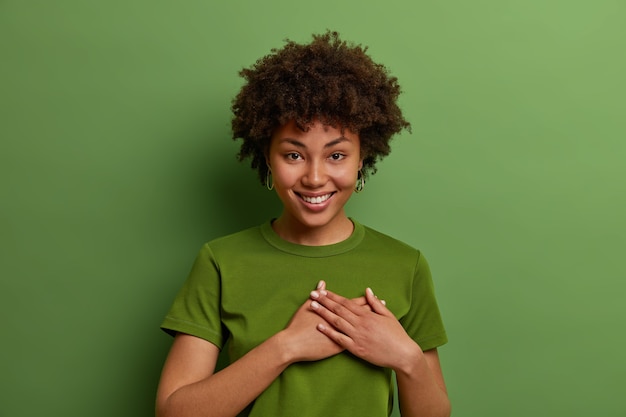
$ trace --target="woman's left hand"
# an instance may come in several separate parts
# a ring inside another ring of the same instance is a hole
[[[311,292],[311,308],[330,325],[320,323],[317,327],[319,331],[323,333],[340,346],[357,356],[375,365],[386,367],[396,370],[401,368],[409,358],[414,358],[421,353],[421,349],[408,335],[390,310],[373,293],[371,289],[367,288],[365,297],[370,308],[364,308],[353,301],[327,290]]]

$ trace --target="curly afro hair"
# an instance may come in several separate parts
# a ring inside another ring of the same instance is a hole
[[[280,49],[272,49],[270,54],[258,60],[252,67],[241,70],[239,74],[246,80],[232,104],[233,117],[232,124],[233,139],[243,139],[238,156],[240,161],[251,158],[251,168],[258,170],[259,178],[264,183],[268,169],[265,160],[272,134],[276,128],[292,120],[304,131],[315,119],[339,129],[348,129],[359,134],[363,165],[362,172],[365,177],[376,172],[375,163],[390,153],[389,140],[403,129],[410,130],[410,125],[404,118],[397,104],[400,88],[395,77],[391,76],[383,65],[375,63],[366,53],[367,48],[341,41],[338,33],[328,31],[320,35],[314,35],[311,43],[302,45],[286,39],[286,45]]]

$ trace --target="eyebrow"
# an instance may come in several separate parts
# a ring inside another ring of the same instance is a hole
[[[343,136],[340,137],[329,142],[324,145],[324,148],[329,148],[346,141],[350,141],[349,139]],[[280,141],[282,142],[286,142],[291,144],[297,147],[305,149],[306,145],[303,143],[295,139],[290,138],[286,138]]]

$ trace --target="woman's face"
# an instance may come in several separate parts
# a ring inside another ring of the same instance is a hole
[[[344,206],[354,190],[358,172],[362,165],[362,159],[360,155],[360,142],[358,134],[348,130],[340,130],[316,121],[310,125],[308,131],[301,131],[293,121],[282,126],[275,131],[271,139],[268,157],[268,164],[271,168],[275,189],[284,206],[284,210],[280,218],[275,222],[282,232],[283,237],[298,243],[305,243],[307,236],[316,236],[318,244],[324,244],[325,236],[332,240],[334,236],[343,235],[352,233],[352,224],[345,215]]]

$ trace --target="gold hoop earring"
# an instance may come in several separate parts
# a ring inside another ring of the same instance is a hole
[[[365,181],[364,177],[360,169],[358,172],[358,174],[355,189],[354,189],[356,193],[358,193],[362,191],[364,189]]]
[[[273,178],[272,175],[271,168],[268,167],[267,173],[266,174],[265,185],[268,190],[273,190],[274,186]]]

